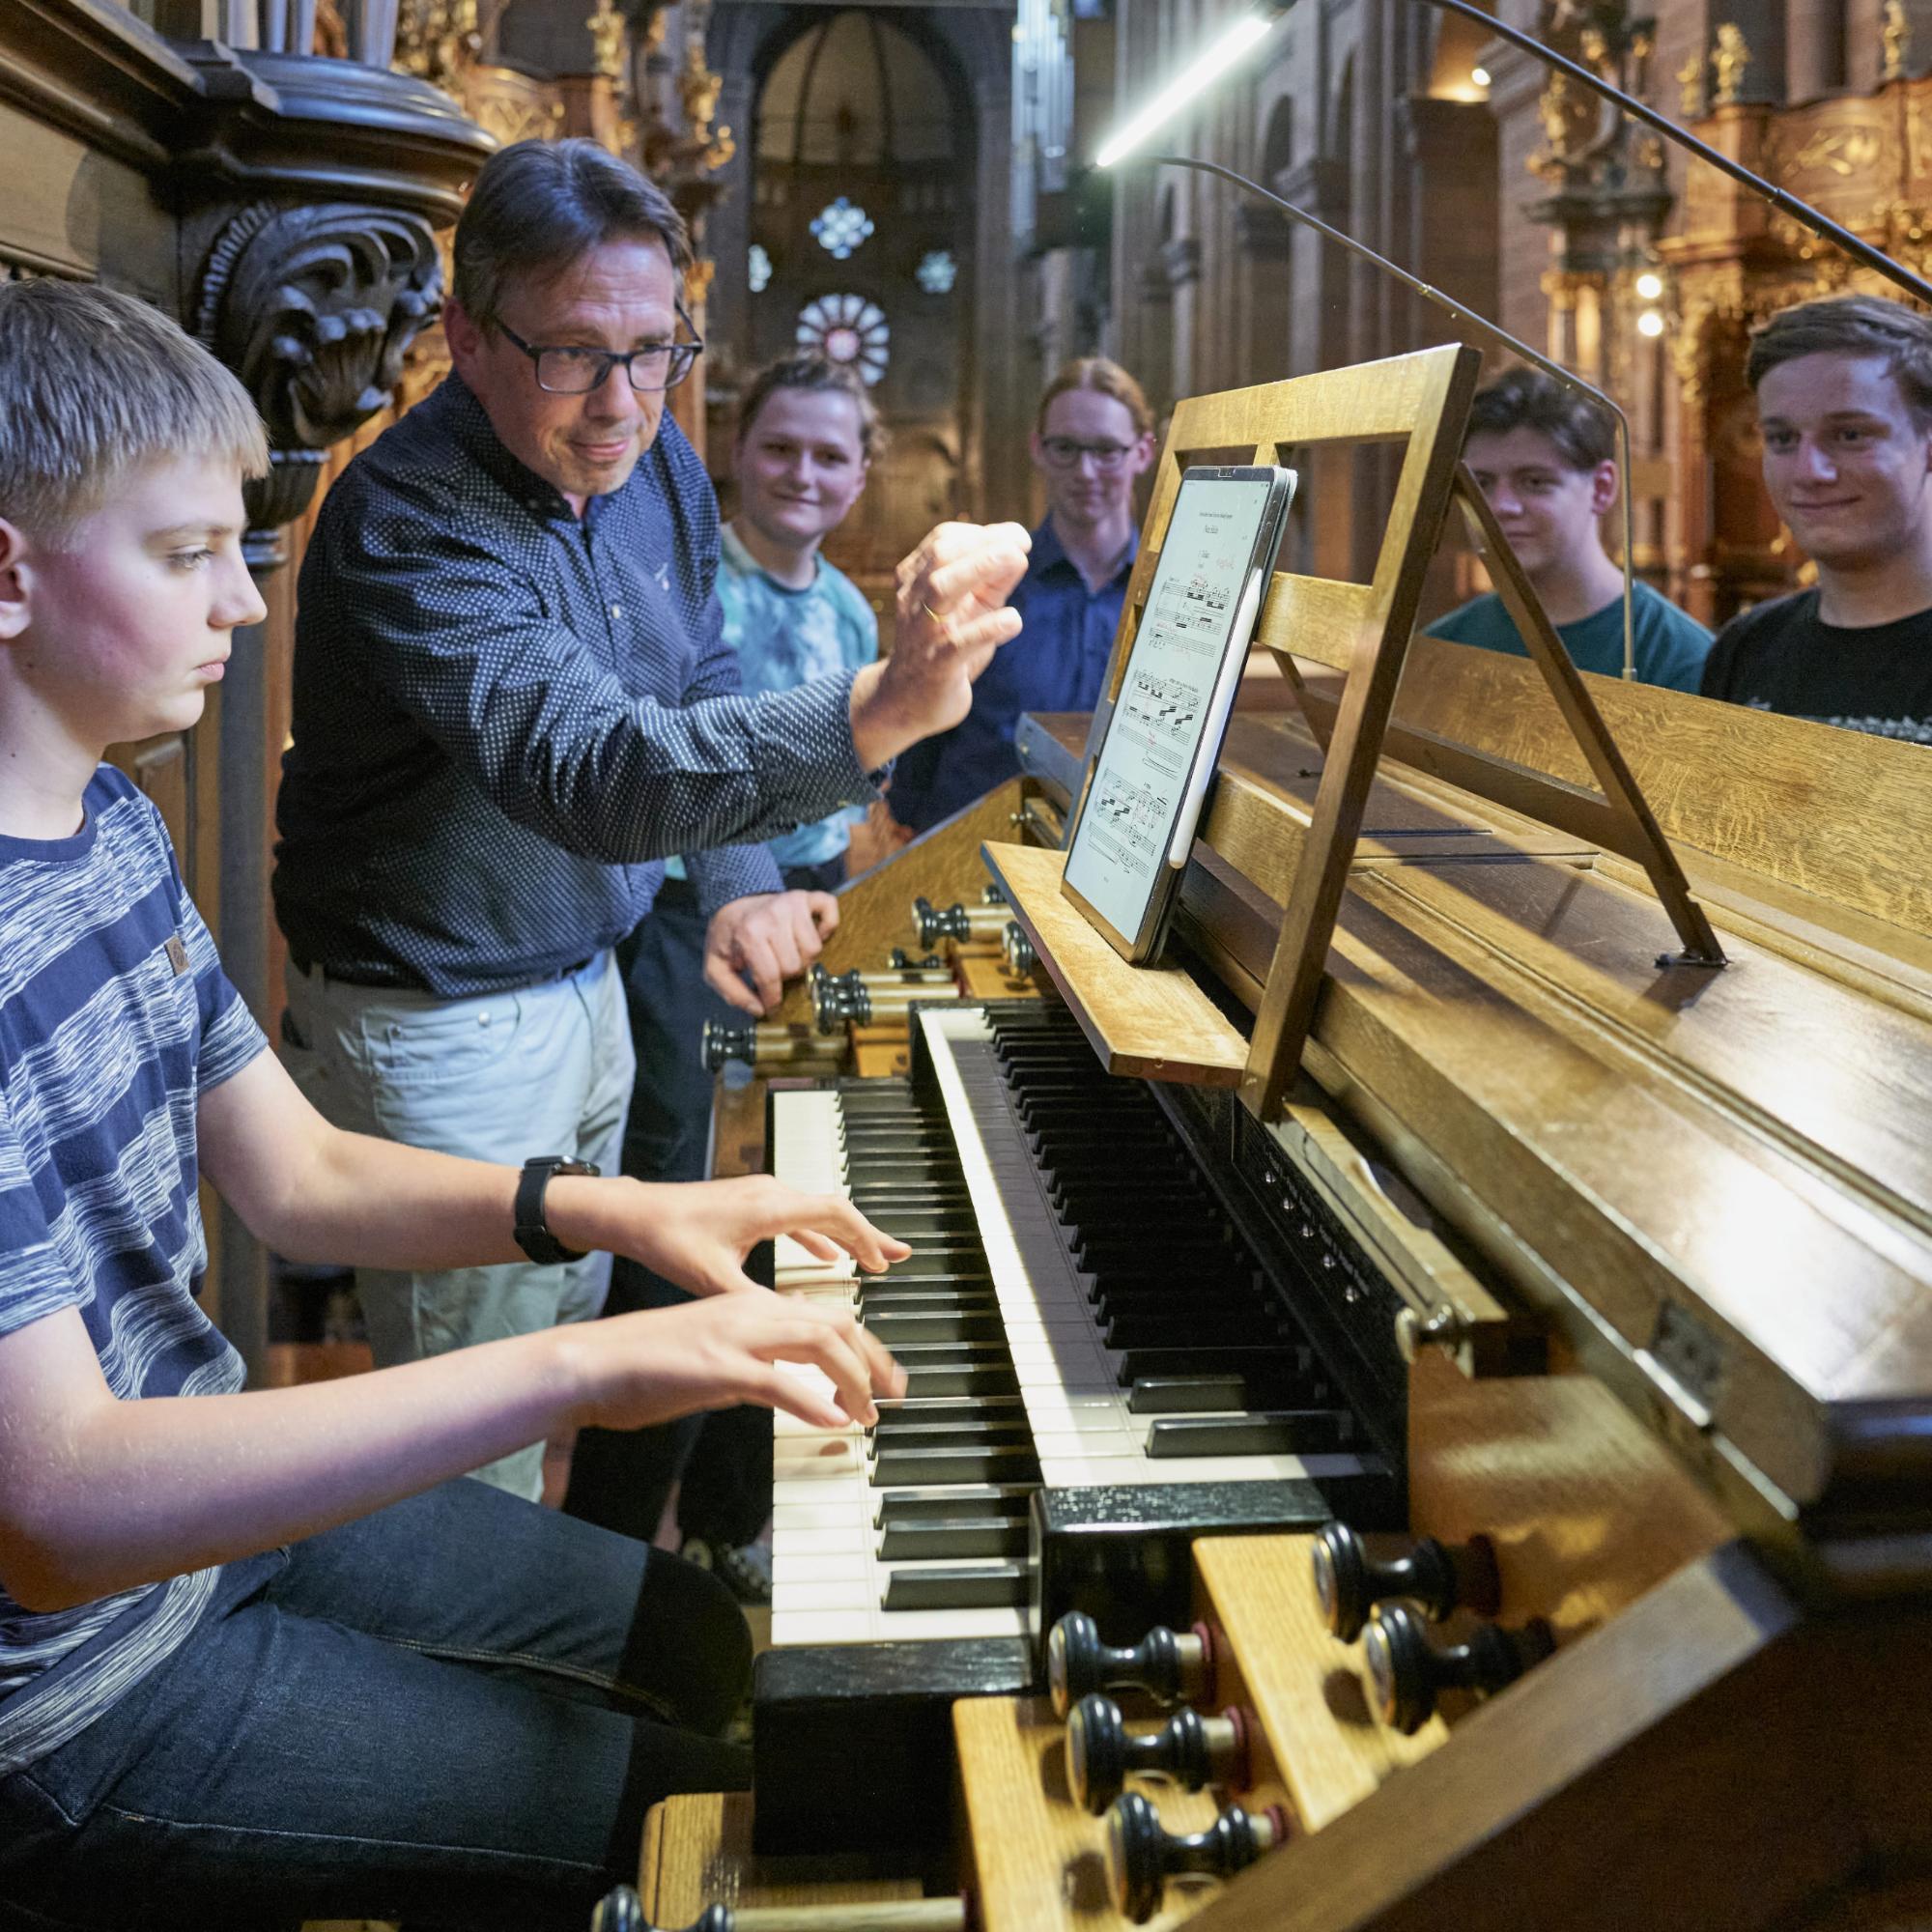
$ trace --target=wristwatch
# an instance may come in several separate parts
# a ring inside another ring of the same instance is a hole
[[[553,1176],[599,1176],[600,1170],[596,1164],[559,1155],[530,1157],[525,1161],[514,1203],[515,1241],[532,1262],[546,1265],[582,1260],[583,1252],[565,1247],[549,1229],[544,1214],[545,1191]]]

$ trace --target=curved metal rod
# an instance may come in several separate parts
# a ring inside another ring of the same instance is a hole
[[[1932,284],[1818,212],[1807,203],[1770,183],[1636,98],[1609,83],[1585,66],[1555,51],[1467,0],[1417,0],[1422,4],[1464,16],[1486,28],[1492,35],[1578,82],[1724,174],[1760,194],[1777,210],[1919,300],[1932,304]]]
[[[1183,156],[1164,155],[1138,157],[1150,164],[1191,168],[1222,179],[1252,193],[1356,257],[1369,262],[1482,336],[1489,345],[1516,355],[1560,382],[1590,396],[1610,412],[1618,426],[1622,456],[1624,680],[1634,681],[1634,523],[1632,485],[1632,437],[1626,412],[1606,394],[1450,297],[1352,238],[1258,184],[1218,163]]]

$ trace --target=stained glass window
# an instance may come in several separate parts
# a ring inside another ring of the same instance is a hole
[[[921,289],[929,294],[942,295],[952,292],[956,279],[957,266],[950,251],[941,249],[926,252],[915,270],[915,277]]]
[[[841,195],[824,209],[810,223],[810,232],[836,260],[846,260],[874,231],[874,223],[863,209]]]
[[[763,245],[755,242],[751,244],[749,251],[748,271],[749,288],[753,294],[762,292],[770,282],[773,270],[773,267],[769,253]]]
[[[876,384],[884,374],[888,363],[890,328],[879,306],[855,294],[839,294],[814,298],[801,311],[795,333],[797,343],[836,363],[855,366],[867,385]]]

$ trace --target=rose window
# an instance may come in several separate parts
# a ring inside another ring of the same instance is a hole
[[[801,311],[795,333],[797,342],[833,362],[855,367],[867,384],[875,384],[884,374],[888,361],[890,329],[883,312],[872,302],[857,295],[841,294],[815,298]]]

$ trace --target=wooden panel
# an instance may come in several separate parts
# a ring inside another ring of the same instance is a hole
[[[1560,1642],[1570,1642],[1608,1620],[1667,1577],[1728,1539],[1732,1527],[1710,1497],[1652,1435],[1595,1379],[1579,1374],[1470,1380],[1437,1350],[1424,1350],[1410,1369],[1408,1435],[1411,1529],[1454,1544],[1486,1534],[1496,1549],[1502,1622],[1516,1625],[1538,1615],[1549,1621]]]
[[[1277,572],[1258,620],[1255,642],[1307,656],[1345,673],[1353,664],[1353,635],[1373,618],[1370,586]]]
[[[1234,1651],[1240,1675],[1301,1831],[1319,1831],[1373,1794],[1387,1777],[1431,1754],[1449,1735],[1440,1719],[1433,1719],[1410,1738],[1382,1726],[1373,1715],[1359,1650],[1333,1637],[1321,1620],[1311,1581],[1311,1536],[1204,1539],[1193,1549],[1207,1609]],[[1229,1691],[1217,1681],[1217,1701],[1226,1701]]]
[[[1541,866],[1495,872],[1449,867],[1363,881],[1362,897],[1375,903],[1410,902],[1469,943],[1468,959],[1506,949],[1512,965],[1557,1006],[1586,1010],[1593,1025],[1717,1107],[1747,1119],[1754,1135],[1839,1170],[1839,1185],[1932,1236],[1932,1155],[1913,1097],[1932,1094],[1932,1017],[1895,1009],[1734,938],[1732,968],[1698,984],[1694,975],[1659,975],[1652,942],[1661,923],[1640,893],[1594,877],[1583,885]],[[1872,1095],[1873,1105],[1847,1104],[1854,1094]],[[1818,1052],[1793,1051],[1799,1041],[1817,1042]]]
[[[174,733],[133,746],[112,748],[109,758],[129,776],[157,809],[185,870],[191,860],[190,769],[187,740],[184,734]]]
[[[1587,676],[1590,692],[1668,836],[1750,870],[1922,935],[1932,934],[1932,882],[1922,859],[1932,840],[1932,786],[1925,781],[1923,748],[1610,678]],[[1420,638],[1412,648],[1398,701],[1397,718],[1577,784],[1589,781],[1580,753],[1569,744],[1535,668],[1520,659]]]
[[[40,270],[106,282],[137,294],[174,313],[178,296],[172,222],[153,197],[142,174],[128,164],[92,150],[76,138],[0,100],[0,154],[7,157],[7,194],[0,201],[0,259],[12,259]]]
[[[1198,1922],[1209,1932],[1514,1932],[1548,1927],[1570,1932],[1726,1932],[1753,1925],[1850,1865],[1857,1848],[1844,1832],[1826,1827],[1804,1773],[1820,1714],[1791,1697],[1803,1653],[1783,1640],[1796,1625],[1793,1607],[1734,1545],[1686,1569],[1607,1628],[1557,1655],[1457,1726],[1443,1747],[1336,1822],[1236,1878]]]
[[[752,1851],[753,1800],[748,1793],[673,1795],[646,1814],[638,1888],[647,1920],[660,1927],[685,1927],[708,1906],[837,1905],[866,1901],[920,1898],[926,1888],[918,1871],[884,1872],[877,1858],[758,1859]]]
[[[1088,1815],[1073,1803],[1065,1779],[1064,1733],[1045,1699],[972,1698],[954,1704],[953,1720],[965,1819],[973,1864],[972,1888],[979,1932],[1113,1932],[1129,1924],[1112,1906],[1105,1870],[1105,1821]],[[1197,1832],[1211,1823],[1218,1809],[1210,1794],[1186,1794],[1160,1786],[1157,1801],[1163,1825],[1170,1832]],[[1166,1908],[1147,1924],[1161,1929],[1184,1921],[1212,1894],[1203,1888],[1169,1887]]]
[[[1021,781],[1015,778],[908,844],[859,878],[847,882],[838,895],[841,923],[827,941],[821,958],[828,971],[838,974],[855,967],[869,971],[883,969],[894,947],[916,948],[911,909],[915,898],[923,895],[941,908],[955,901],[978,904],[989,878],[980,850],[984,840],[1013,838],[1022,796]],[[771,1019],[808,1024],[813,1017],[809,984],[802,980],[793,983]]]
[[[1064,853],[1008,844],[988,844],[985,857],[1043,965],[1109,1072],[1192,1084],[1234,1085],[1246,1062],[1246,1044],[1183,969],[1174,964],[1129,965],[1061,894]]]

